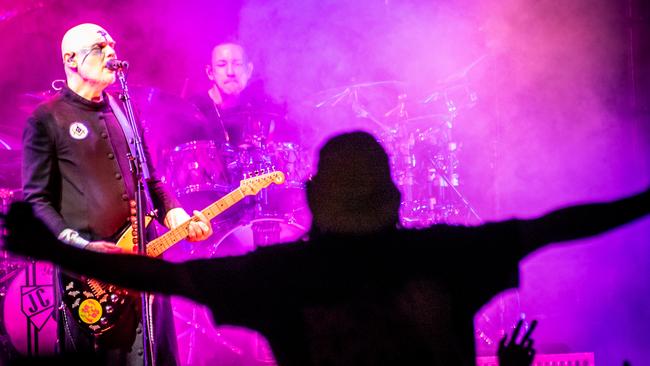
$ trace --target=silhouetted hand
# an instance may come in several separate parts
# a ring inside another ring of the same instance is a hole
[[[523,324],[523,320],[520,320],[517,325],[509,342],[507,342],[507,333],[500,342],[497,354],[500,366],[527,366],[531,365],[535,355],[535,350],[532,348],[533,344],[533,340],[529,338],[538,323],[535,319],[528,330],[524,335],[519,343],[516,342]]]
[[[44,222],[35,216],[31,204],[24,202],[13,202],[4,220],[5,231],[4,236],[4,249],[13,253],[38,259],[45,260],[49,258],[57,246],[61,244],[51,231],[47,227]]]

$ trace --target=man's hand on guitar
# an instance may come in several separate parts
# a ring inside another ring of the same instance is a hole
[[[194,217],[190,217],[184,209],[180,208],[174,208],[168,212],[165,218],[165,224],[169,229],[173,229],[191,219],[191,221],[188,227],[188,241],[201,241],[206,239],[212,235],[213,231],[210,222],[205,215],[204,215],[199,211],[194,211]]]
[[[124,251],[113,243],[104,241],[95,241],[88,243],[85,249],[93,250],[93,251],[105,253],[110,253],[114,254],[123,253]]]

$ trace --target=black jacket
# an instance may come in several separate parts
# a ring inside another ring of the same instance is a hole
[[[39,106],[28,120],[23,136],[23,160],[22,175],[25,200],[33,204],[36,214],[41,217],[56,235],[66,228],[77,230],[87,240],[109,239],[126,224],[130,213],[129,200],[134,199],[135,184],[127,156],[128,148],[127,141],[118,121],[115,117],[105,95],[102,102],[90,102],[65,87],[60,93]],[[160,213],[159,217],[163,217],[169,209],[179,206],[178,202],[155,176],[155,171],[149,162],[153,178],[148,184],[154,204]]]

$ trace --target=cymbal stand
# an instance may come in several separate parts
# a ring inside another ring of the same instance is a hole
[[[320,108],[328,104],[333,107],[346,97],[349,96],[351,91],[349,87],[347,87],[342,91],[332,96],[315,104],[315,108]]]
[[[389,132],[390,128],[383,123],[376,117],[365,108],[360,102],[358,96],[358,92],[357,88],[354,88],[351,93],[352,101],[351,105],[353,110],[358,118],[364,118],[369,120],[376,124],[383,132]]]
[[[475,219],[482,221],[475,209],[461,192],[457,188],[459,184],[457,175],[455,172],[457,165],[456,152],[457,148],[457,144],[451,140],[451,131],[453,126],[452,122],[454,115],[446,122],[442,133],[444,149],[443,159],[439,159],[434,156],[429,156],[428,160],[432,167],[432,173],[441,180],[439,186],[439,191],[440,203],[443,211],[453,210],[453,203],[445,192],[451,190]],[[448,217],[448,212],[443,212],[443,217]]]

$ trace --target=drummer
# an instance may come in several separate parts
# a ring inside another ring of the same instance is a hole
[[[277,136],[278,130],[282,128],[286,118],[285,107],[273,101],[264,91],[260,80],[252,81],[254,66],[241,42],[234,40],[229,40],[216,44],[212,49],[209,63],[205,67],[205,71],[210,83],[209,89],[190,98],[209,122],[208,135],[214,140],[227,142],[235,148],[252,144],[268,142]]]

